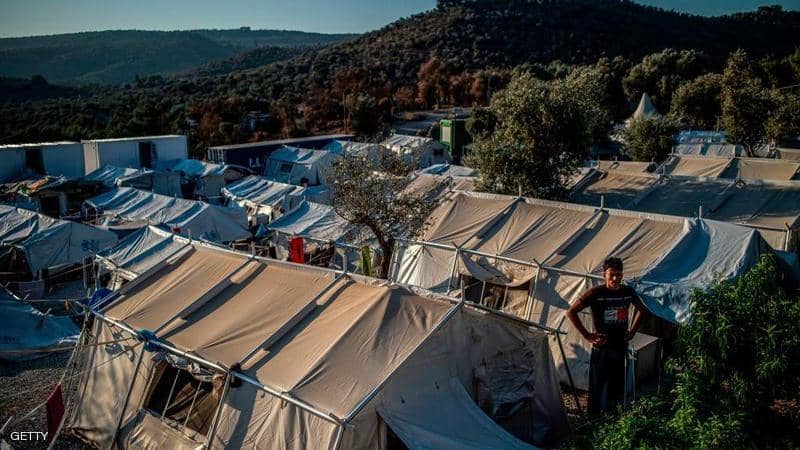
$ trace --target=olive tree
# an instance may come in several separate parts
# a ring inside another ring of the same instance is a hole
[[[540,80],[529,72],[517,71],[506,89],[495,94],[491,102],[490,111],[495,121],[492,132],[477,137],[472,152],[467,159],[468,163],[482,173],[478,188],[498,193],[513,194],[520,192],[526,196],[550,198],[557,198],[563,195],[566,182],[587,157],[593,135],[608,116],[600,108],[596,93],[600,92],[598,78],[584,72],[551,81]]]
[[[396,175],[402,167],[408,167],[407,163],[400,161],[398,157],[388,153],[379,158],[361,154],[345,154],[335,162],[328,176],[332,197],[332,205],[337,214],[352,224],[368,229],[374,236],[383,253],[378,277],[388,278],[391,258],[397,237],[413,238],[423,231],[430,215],[437,203],[427,192],[409,192],[408,188],[410,177]]]

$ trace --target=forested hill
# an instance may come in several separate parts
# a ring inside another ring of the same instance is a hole
[[[395,22],[379,30],[365,34],[356,39],[297,57],[288,63],[266,68],[253,76],[272,78],[293,78],[298,87],[307,83],[306,74],[316,83],[331,82],[333,74],[344,68],[364,67],[372,78],[380,77],[396,85],[415,82],[420,65],[433,56],[453,67],[454,72],[473,71],[490,67],[507,67],[527,63],[548,63],[556,59],[568,64],[595,62],[598,58],[620,56],[634,60],[665,48],[696,49],[721,61],[732,51],[742,47],[755,58],[769,54],[778,56],[790,53],[800,44],[800,13],[783,11],[778,8],[762,8],[757,12],[710,18],[676,13],[619,0],[509,0],[480,0],[474,1],[440,0],[437,9]]]
[[[362,119],[387,120],[398,110],[422,109],[444,104],[469,106],[487,103],[492,94],[503,87],[512,68],[523,65],[544,78],[562,76],[571,64],[595,64],[602,58],[603,71],[613,78],[610,95],[621,103],[638,101],[637,92],[623,93],[622,78],[647,55],[671,48],[669,55],[647,65],[668,64],[653,72],[652,88],[674,90],[678,84],[709,72],[719,72],[730,52],[742,47],[753,59],[783,60],[800,46],[800,13],[769,6],[750,13],[710,18],[675,13],[620,0],[441,0],[435,9],[406,18],[350,40],[320,47],[266,48],[250,53],[224,56],[216,63],[177,68],[182,74],[163,77],[140,77],[124,87],[93,89],[90,96],[83,91],[62,96],[53,87],[23,103],[18,95],[0,99],[0,143],[187,132],[194,148],[278,136],[293,136],[332,131],[343,126],[343,110],[354,128]],[[202,47],[218,56],[229,48],[247,44],[242,36],[220,42],[213,32],[204,33],[168,32],[158,42],[160,48],[169,47],[174,61],[192,53],[191,45],[201,39],[212,43]],[[276,118],[268,129],[254,132],[242,129],[242,116],[249,111],[266,111]],[[620,115],[628,115],[629,104],[620,105]],[[55,59],[60,53],[54,50],[41,59]],[[140,63],[136,58],[127,58],[122,66]],[[92,74],[73,72],[70,76],[86,78]],[[660,80],[662,71],[676,80]],[[783,66],[777,62],[771,66],[780,73]],[[110,71],[116,66],[108,61],[105,67]],[[126,46],[118,52],[134,52]],[[59,79],[45,75],[49,83]]]
[[[260,47],[286,47],[323,45],[355,37],[349,34],[324,34],[277,30],[250,30],[245,28],[234,30],[152,31],[106,31],[0,39],[0,76],[28,78],[34,75],[41,75],[51,83],[74,84],[117,84],[133,80],[136,76],[169,75],[200,67],[213,61],[230,58],[239,53]]]

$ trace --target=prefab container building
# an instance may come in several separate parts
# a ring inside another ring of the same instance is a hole
[[[151,168],[155,162],[188,158],[187,138],[183,135],[164,135],[160,136],[137,137],[112,139],[86,140],[82,141],[83,146],[84,174],[87,174],[106,165],[112,165],[120,167],[141,168]]]
[[[263,173],[267,161],[272,152],[284,146],[288,146],[309,149],[321,149],[335,140],[346,141],[351,141],[354,135],[346,134],[338,134],[334,135],[327,135],[288,139],[266,141],[240,144],[209,147],[207,151],[207,159],[212,163],[235,165],[246,167],[258,173]]]
[[[0,182],[8,182],[27,171],[38,175],[64,176],[68,178],[76,178],[84,175],[83,156],[82,157],[83,148],[79,142],[63,142],[0,145]]]

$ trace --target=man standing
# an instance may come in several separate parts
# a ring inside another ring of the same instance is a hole
[[[625,385],[625,363],[627,352],[627,342],[636,334],[646,310],[634,289],[621,283],[623,276],[623,264],[620,258],[610,257],[603,264],[605,284],[593,288],[585,292],[567,311],[567,316],[585,339],[592,343],[589,378],[589,413],[611,412],[623,401]],[[595,332],[589,333],[579,318],[578,313],[587,307],[591,308],[591,314]],[[630,329],[628,315],[631,304],[636,309]]]

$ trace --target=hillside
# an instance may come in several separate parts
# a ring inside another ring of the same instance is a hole
[[[156,31],[108,31],[0,39],[0,76],[26,78],[35,75],[41,75],[51,83],[72,84],[117,84],[133,80],[136,76],[163,75],[177,74],[215,61],[230,58],[241,52],[262,46],[283,47],[322,45],[350,38],[354,35],[331,35],[293,31],[240,29],[236,30]]]
[[[492,91],[501,88],[511,68],[524,64],[545,76],[552,76],[571,64],[594,63],[601,57],[623,57],[618,65],[623,75],[646,55],[668,48],[697,50],[703,54],[703,65],[695,68],[701,72],[718,71],[731,51],[742,47],[755,59],[771,55],[781,59],[800,46],[800,13],[783,11],[779,8],[761,8],[757,12],[710,18],[675,13],[620,0],[468,1],[440,0],[438,8],[400,20],[352,40],[322,47],[288,50],[302,52],[294,57],[274,48],[233,57],[178,76],[141,78],[124,89],[98,89],[92,98],[34,100],[25,104],[6,103],[0,111],[0,135],[5,142],[39,139],[46,130],[47,139],[186,132],[196,147],[265,138],[241,131],[241,117],[245,111],[260,110],[270,112],[280,123],[268,133],[292,136],[340,128],[344,109],[364,117],[387,117],[392,111],[429,107],[441,102],[467,106],[486,102]]]
[[[287,60],[300,54],[308,48],[304,46],[269,46],[267,47],[260,47],[242,52],[226,59],[214,61],[192,70],[185,74],[189,76],[200,76],[204,77],[227,74],[233,72],[257,68],[279,61]]]

